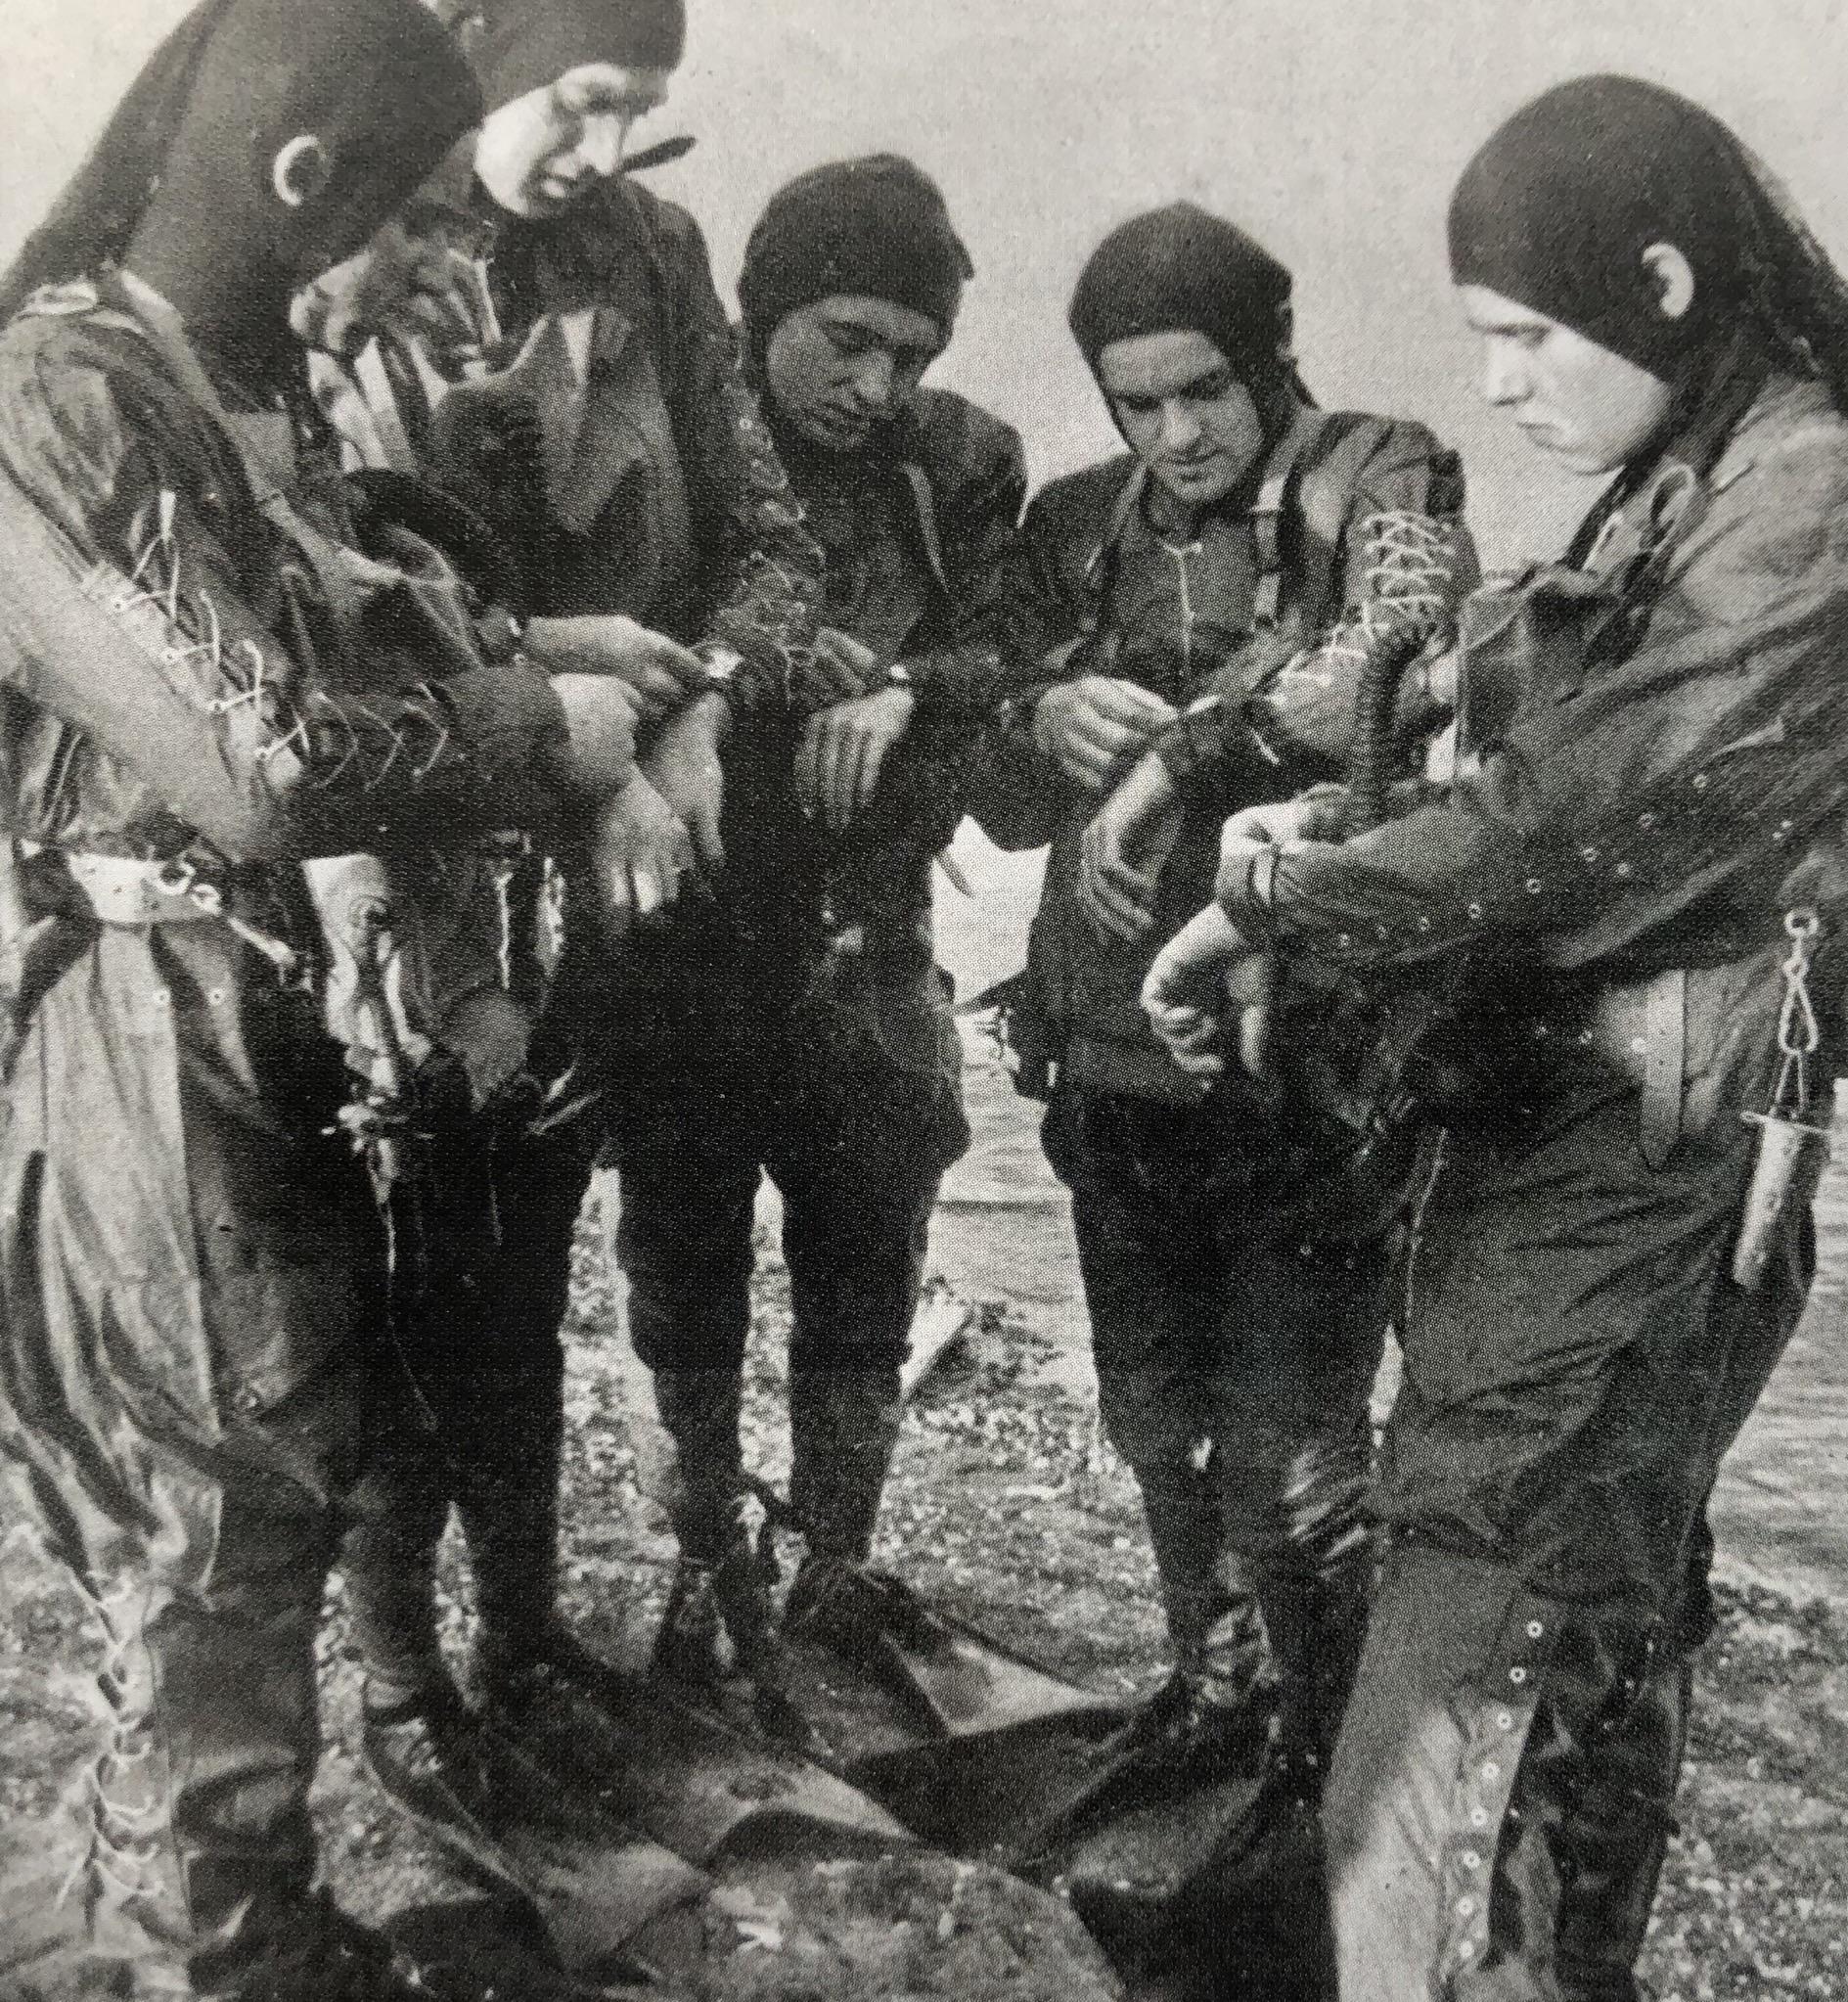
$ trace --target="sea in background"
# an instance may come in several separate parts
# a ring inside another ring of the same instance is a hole
[[[1848,1290],[1848,1091],[1831,1165],[1818,1199],[1819,1273],[1805,1321],[1722,1472],[1713,1511],[1723,1573],[1792,1596],[1848,1605],[1848,1344],[1843,1302]],[[932,1233],[932,1269],[965,1297],[1008,1301],[1025,1326],[1057,1345],[1064,1376],[1084,1392],[1089,1385],[1087,1328],[1063,1191],[1048,1170],[1037,1141],[1039,1107],[1016,1097],[992,1048],[973,1023],[966,1023],[966,1085],[974,1143],[946,1179]],[[967,898],[939,877],[937,907],[939,953],[964,996],[971,996],[1022,964],[1026,927],[1037,897],[1043,856],[1003,854],[966,824],[954,853],[975,895]]]

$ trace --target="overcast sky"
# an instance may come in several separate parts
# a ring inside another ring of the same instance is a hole
[[[1591,68],[1623,68],[1673,84],[1721,111],[1784,177],[1826,243],[1848,257],[1848,5],[1840,0],[693,0],[692,47],[673,101],[646,130],[698,133],[699,150],[654,183],[692,207],[707,229],[721,289],[729,296],[744,235],[762,200],[789,174],[824,159],[882,147],[909,152],[941,180],[979,267],[956,343],[939,376],[1020,426],[1038,475],[1068,468],[1113,440],[1063,327],[1063,302],[1089,246],[1126,213],[1185,194],[1233,215],[1296,269],[1300,351],[1322,401],[1420,415],[1465,452],[1478,533],[1495,563],[1554,553],[1588,490],[1555,475],[1474,402],[1472,356],[1445,284],[1441,216],[1457,171],[1499,118],[1546,83]],[[15,247],[159,32],[184,10],[173,0],[5,0],[11,56],[0,88],[0,250]]]

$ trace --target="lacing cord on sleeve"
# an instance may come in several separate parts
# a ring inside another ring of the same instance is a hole
[[[311,690],[304,704],[293,701],[258,640],[246,634],[228,642],[219,608],[208,589],[186,589],[184,557],[176,534],[177,499],[172,489],[161,490],[154,523],[136,550],[134,564],[110,607],[119,617],[148,607],[159,615],[169,636],[159,655],[161,666],[197,668],[182,692],[200,712],[217,721],[246,708],[257,716],[260,738],[250,752],[259,770],[269,771],[278,759],[293,754],[308,787],[325,792],[338,784],[357,761],[365,767],[364,792],[377,791],[402,759],[409,759],[416,780],[424,780],[458,750],[446,707],[435,686],[423,682],[403,691],[395,717]]]
[[[1461,543],[1456,523],[1414,511],[1378,511],[1360,524],[1367,548],[1364,595],[1319,646],[1291,658],[1276,675],[1274,686],[1299,679],[1325,691],[1365,666],[1384,646],[1422,646],[1446,626],[1455,597]]]

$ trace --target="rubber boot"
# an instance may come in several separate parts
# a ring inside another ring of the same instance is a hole
[[[836,1565],[863,1565],[871,1555],[883,1488],[902,1417],[899,1371],[895,1366],[874,1370],[806,1370],[792,1374],[789,1388],[791,1446],[791,1504],[806,1526],[808,1545],[785,1606],[785,1632],[836,1647],[849,1637],[830,1619],[830,1609],[839,1605]]]
[[[776,1681],[772,1589],[775,1582],[774,1554],[754,1529],[743,1487],[740,1425],[743,1377],[734,1370],[656,1371],[654,1381],[657,1411],[677,1446],[677,1489],[672,1512],[681,1554],[653,1657],[654,1674],[697,1686],[719,1680],[732,1667],[769,1685]]]
[[[1687,1738],[1692,1675],[1691,1661],[1683,1654],[1651,1659],[1628,1706],[1598,1728],[1589,1751],[1587,1782],[1565,1820],[1559,1906],[1555,1960],[1561,1996],[1568,2002],[1640,2002],[1635,1972],[1673,1827],[1672,1806]]]

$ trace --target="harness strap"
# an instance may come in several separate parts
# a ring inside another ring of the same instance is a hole
[[[1319,413],[1305,409],[1285,433],[1267,463],[1250,516],[1253,530],[1258,572],[1254,603],[1254,626],[1259,630],[1274,630],[1281,613],[1284,573],[1282,523],[1295,474],[1305,452],[1324,428]]]
[[[919,532],[928,566],[939,588],[947,595],[951,590],[943,551],[935,498],[925,467],[913,460],[906,460],[901,469],[911,490]]]

